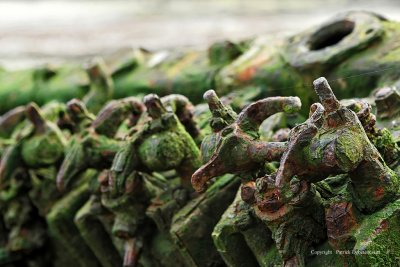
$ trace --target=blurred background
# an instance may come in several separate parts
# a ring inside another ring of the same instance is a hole
[[[376,12],[394,20],[400,20],[400,1],[396,0],[245,0],[98,0],[86,1],[82,0],[62,1],[53,0],[35,1],[0,0],[0,65],[10,69],[23,68],[45,63],[55,63],[69,61],[81,61],[96,55],[105,55],[119,51],[127,50],[131,47],[142,47],[153,50],[181,46],[206,46],[215,41],[225,39],[236,40],[265,34],[271,38],[282,35],[288,35],[302,30],[312,25],[320,23],[340,12],[351,10],[367,10]]]

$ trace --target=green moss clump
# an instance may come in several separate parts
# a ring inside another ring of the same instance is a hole
[[[35,136],[30,139],[25,141],[22,147],[22,156],[26,164],[33,167],[50,165],[56,162],[61,159],[64,154],[64,145],[57,134],[54,132],[45,135],[41,135]]]
[[[364,147],[364,143],[362,141],[362,136],[358,133],[354,131],[353,133],[347,132],[340,135],[337,139],[337,150],[334,152],[341,166],[345,171],[349,171],[354,165],[355,167],[359,161],[363,158]]]
[[[400,255],[400,199],[394,202],[389,204],[381,210],[367,217],[365,217],[355,235],[357,242],[354,248],[354,253],[358,266],[398,266]]]

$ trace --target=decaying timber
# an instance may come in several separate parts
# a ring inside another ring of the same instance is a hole
[[[324,24],[289,38],[266,42],[261,38],[235,43],[227,41],[214,44],[207,50],[179,50],[159,52],[137,50],[122,61],[96,59],[85,66],[44,67],[39,69],[0,73],[0,185],[0,266],[122,266],[127,267],[190,266],[396,266],[400,257],[399,237],[400,233],[400,104],[398,56],[400,29],[398,24],[373,13],[351,12],[342,14]],[[339,251],[344,252],[316,256],[313,251]]]

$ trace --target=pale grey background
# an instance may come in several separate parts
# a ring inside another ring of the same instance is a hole
[[[140,0],[54,1],[24,1],[0,0],[0,65],[14,69],[49,62],[72,61],[81,61],[96,55],[106,55],[114,51],[140,46],[150,49],[159,49],[177,46],[205,46],[216,40],[229,39],[236,40],[263,34],[272,38],[278,35],[287,35],[323,21],[339,12],[350,10],[366,10],[378,12],[391,19],[400,20],[400,0],[377,0],[365,1],[357,0],[242,0]]]

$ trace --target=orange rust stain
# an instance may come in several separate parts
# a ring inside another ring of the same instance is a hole
[[[257,70],[255,67],[251,67],[247,68],[238,74],[238,79],[242,82],[243,82],[251,80],[255,74]]]
[[[335,203],[330,206],[326,211],[326,217],[327,233],[331,243],[339,242],[340,239],[345,238],[351,231],[353,229],[357,226],[357,220],[355,216],[353,208],[352,203],[346,202],[339,203]]]
[[[238,76],[237,77],[239,81],[244,82],[251,80],[254,76],[258,69],[262,66],[267,64],[271,61],[270,54],[268,53],[262,53],[257,55],[257,57],[253,59],[249,62],[242,66],[238,72]]]
[[[374,191],[374,195],[377,200],[381,199],[383,196],[385,192],[384,188],[383,187],[379,187]]]

